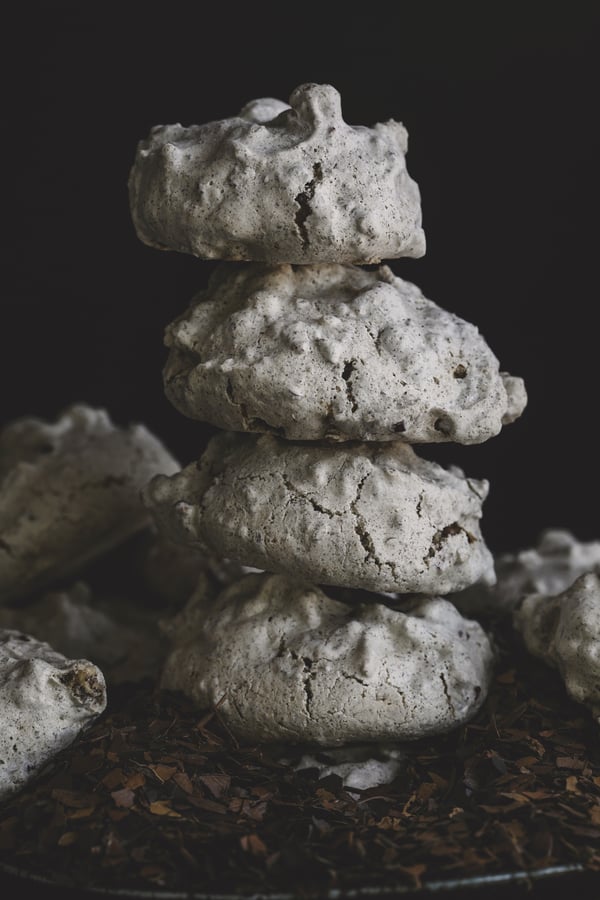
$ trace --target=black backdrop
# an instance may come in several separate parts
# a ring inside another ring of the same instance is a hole
[[[418,283],[432,299],[478,325],[506,369],[525,378],[531,402],[523,418],[492,441],[476,447],[423,447],[420,452],[492,481],[482,529],[494,551],[529,545],[544,526],[566,526],[582,539],[600,538],[595,512],[598,501],[597,250],[598,87],[598,3],[365,2],[359,6],[320,4],[137,3],[24,3],[4,21],[2,216],[5,226],[0,337],[0,424],[27,413],[53,418],[68,403],[79,400],[106,407],[118,422],[143,421],[156,431],[183,463],[197,457],[212,429],[182,418],[161,394],[162,330],[205,282],[213,264],[144,247],[136,238],[129,218],[126,183],[136,144],[154,123],[201,122],[234,114],[248,99],[268,95],[285,99],[296,85],[306,81],[331,82],[341,91],[346,121],[362,125],[392,117],[403,121],[410,133],[408,169],[420,185],[428,247],[424,259],[394,261],[395,272]]]

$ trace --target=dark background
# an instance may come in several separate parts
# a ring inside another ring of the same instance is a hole
[[[345,118],[355,125],[391,118],[402,119],[410,133],[409,171],[421,187],[428,252],[424,259],[393,262],[395,272],[418,283],[429,297],[478,325],[506,369],[525,378],[531,403],[521,420],[481,447],[422,448],[426,455],[462,465],[471,475],[489,477],[492,486],[484,516],[484,531],[494,551],[529,546],[545,526],[566,526],[581,539],[600,538],[595,515],[598,502],[598,349],[597,306],[599,115],[597,2],[368,2],[353,4],[321,4],[138,3],[27,3],[2,14],[2,259],[0,339],[0,425],[26,413],[52,417],[73,400],[105,406],[118,422],[143,421],[157,432],[183,463],[197,457],[211,430],[178,415],[161,394],[162,330],[204,283],[214,264],[146,248],[136,238],[129,218],[126,181],[137,143],[157,123],[199,123],[232,115],[249,99],[267,95],[283,98],[304,81],[331,82],[341,91]],[[484,892],[486,896],[564,896],[565,889],[597,897],[597,877],[584,881],[540,884],[530,892],[512,887]],[[0,876],[8,896],[24,888]]]
[[[163,329],[201,288],[214,264],[146,248],[136,238],[129,217],[126,181],[137,143],[155,123],[199,123],[232,115],[249,99],[267,95],[286,99],[296,85],[306,81],[331,82],[341,91],[345,119],[357,125],[393,118],[403,121],[411,134],[407,168],[420,185],[428,247],[425,258],[392,262],[395,272],[418,283],[432,300],[477,324],[506,369],[525,378],[531,402],[522,419],[479,447],[423,447],[421,452],[492,481],[482,529],[494,551],[530,545],[545,526],[566,526],[581,539],[600,538],[595,512],[598,501],[597,221],[599,4],[595,3],[405,2],[394,3],[233,5],[222,3],[23,4],[3,22],[3,265],[0,337],[0,424],[29,413],[51,418],[73,400],[105,406],[118,422],[142,421],[156,431],[183,463],[197,457],[211,429],[179,416],[162,395]]]

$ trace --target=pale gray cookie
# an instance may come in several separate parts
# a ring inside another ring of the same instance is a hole
[[[416,286],[395,276],[387,266],[371,271],[352,266],[324,265],[302,267],[222,264],[188,310],[165,331],[170,353],[164,372],[165,393],[180,412],[228,430],[276,433],[289,440],[341,440],[478,443],[496,435],[504,424],[521,414],[527,400],[522,380],[499,372],[499,362],[475,327],[425,298]]]
[[[153,478],[143,496],[159,527],[169,538],[266,570],[289,574],[317,583],[404,593],[443,594],[461,589],[480,579],[493,579],[493,561],[479,530],[482,502],[488,491],[488,482],[468,479],[457,470],[448,471],[436,464],[421,459],[404,443],[319,445],[287,442],[270,435],[259,436],[225,432],[213,438],[200,460],[173,476]]]
[[[418,187],[406,171],[407,132],[403,125],[392,120],[369,127],[347,125],[342,118],[340,94],[331,85],[303,84],[292,92],[289,107],[269,97],[251,102],[237,116],[198,126],[166,125],[153,128],[148,139],[139,143],[129,182],[131,214],[139,239],[154,247],[191,253],[202,258],[298,263],[331,262],[371,263],[402,256],[421,257],[425,251]]]
[[[0,800],[21,788],[58,752],[72,743],[83,728],[94,720],[106,708],[106,690],[103,675],[99,669],[86,660],[69,660],[46,644],[37,641],[29,635],[10,630],[0,630],[0,777]]]
[[[159,441],[142,425],[120,428],[114,425],[104,410],[77,405],[70,408],[52,425],[33,418],[17,420],[0,433],[0,603],[25,594],[73,571],[117,545],[148,524],[148,517],[139,497],[140,490],[154,474],[175,472],[179,466]]]
[[[328,597],[320,589],[281,575],[249,575],[227,588],[209,605],[201,596],[197,614],[183,613],[181,628],[163,674],[162,687],[183,691],[204,708],[218,705],[220,715],[235,735],[251,740],[305,741],[329,746],[361,741],[409,740],[447,731],[471,717],[486,697],[494,658],[486,634],[478,624],[464,619],[449,601],[430,598],[417,602],[407,614],[374,602],[351,608]]]
[[[516,628],[521,632],[526,645],[530,652],[551,666],[558,668],[564,680],[567,691],[575,701],[589,706],[596,721],[600,724],[600,576],[592,571],[580,576],[565,592],[552,596],[537,593],[527,596],[515,612],[513,620]]]
[[[561,593],[571,586],[580,575],[600,568],[600,541],[580,542],[568,531],[561,529],[547,529],[541,535],[536,547],[500,555],[495,561],[497,581],[493,586],[478,584],[453,597],[453,601],[465,615],[500,617],[510,615],[518,604],[526,595],[534,593],[547,596]]]

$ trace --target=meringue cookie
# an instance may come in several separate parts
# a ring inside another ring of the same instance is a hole
[[[188,310],[166,329],[166,343],[171,351],[164,372],[165,393],[180,413],[235,431],[271,432],[292,440],[341,440],[479,443],[499,433],[503,423],[520,416],[527,399],[521,380],[500,373],[498,361],[476,328],[427,300],[416,286],[397,277],[385,266],[373,271],[343,265],[278,266],[224,264],[215,271],[207,288],[197,296]]]
[[[99,669],[86,660],[69,660],[46,644],[37,641],[28,635],[13,630],[0,630],[0,717],[2,724],[0,731],[0,799],[4,798],[24,786],[58,752],[72,743],[83,728],[91,723],[106,708],[106,691],[103,675]]]
[[[486,696],[494,658],[487,636],[477,623],[463,619],[449,601],[429,598],[418,602],[406,614],[375,602],[351,608],[326,596],[321,590],[281,575],[249,575],[225,589],[211,604],[202,597],[195,613],[187,609],[174,647],[166,663],[161,686],[184,692],[204,708],[219,705],[219,713],[233,733],[246,739],[263,741],[278,740],[310,742],[330,746],[360,741],[410,740],[449,730],[474,715]]]
[[[600,570],[600,541],[581,542],[565,529],[546,529],[541,535],[536,547],[500,555],[495,561],[497,583],[492,587],[480,583],[452,597],[454,602],[464,615],[500,617],[510,615],[519,603],[526,595],[534,593],[546,596],[559,594],[571,586],[579,576],[595,569]]]
[[[526,596],[514,614],[514,625],[520,632],[529,651],[549,665],[558,668],[563,678],[568,693],[575,701],[589,706],[596,721],[600,724],[600,574],[590,572],[581,576],[565,591],[555,596],[537,593]]]
[[[32,418],[15,421],[0,432],[0,490],[2,497],[0,512],[0,603],[24,595],[74,571],[90,560],[101,555],[147,525],[149,518],[139,498],[140,490],[154,474],[175,472],[179,466],[161,443],[141,424],[124,429],[114,426],[105,410],[75,404],[52,425]]]
[[[171,539],[269,571],[281,572],[316,583],[403,593],[446,593],[459,590],[481,579],[493,581],[493,561],[479,530],[482,503],[488,491],[487,482],[468,479],[458,470],[448,471],[419,457],[404,443],[319,445],[287,442],[269,435],[259,436],[225,432],[212,438],[200,460],[170,478],[160,476],[152,480],[142,495],[160,530]]]
[[[131,215],[139,238],[150,246],[190,253],[201,258],[296,263],[334,262],[371,263],[402,256],[422,257],[425,249],[418,187],[406,171],[407,132],[403,125],[392,120],[369,127],[347,125],[342,118],[340,94],[332,85],[304,84],[292,91],[289,108],[270,97],[249,102],[238,116],[197,126],[166,125],[153,128],[148,138],[139,144],[129,180]]]

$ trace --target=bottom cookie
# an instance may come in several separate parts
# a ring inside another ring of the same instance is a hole
[[[486,634],[477,623],[464,619],[449,601],[436,598],[421,599],[410,606],[408,612],[400,612],[378,602],[351,607],[330,598],[317,587],[299,583],[282,575],[250,574],[231,585],[211,601],[194,597],[170,628],[174,644],[163,673],[162,687],[184,692],[204,708],[218,705],[220,716],[235,735],[251,740],[306,742],[329,746],[355,742],[415,739],[449,730],[474,715],[486,697],[493,664],[493,653]]]

